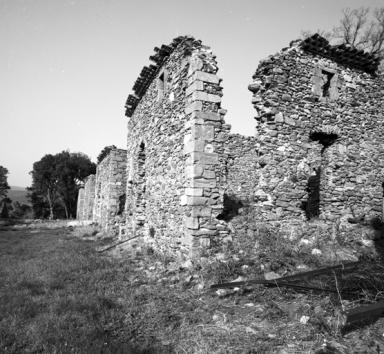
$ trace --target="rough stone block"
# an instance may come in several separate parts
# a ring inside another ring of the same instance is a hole
[[[189,187],[185,189],[185,194],[188,196],[203,196],[203,189],[201,188],[193,188]]]
[[[216,187],[217,184],[216,179],[197,178],[196,178],[188,182],[189,186],[196,188],[212,188]]]
[[[210,218],[211,216],[211,211],[212,213],[211,207],[193,207],[191,215],[194,217],[203,217]]]
[[[186,195],[182,195],[180,198],[180,205],[183,206],[187,205],[188,203],[188,197]]]
[[[185,226],[189,229],[191,229],[195,230],[199,229],[199,221],[198,217],[186,217],[185,220]]]
[[[207,93],[202,91],[194,91],[192,94],[192,100],[197,101],[204,101],[208,102],[217,103],[221,102],[221,96],[216,95]]]
[[[194,152],[196,153],[191,154],[191,159],[192,157],[193,161],[203,165],[208,165],[217,164],[219,160],[219,155],[216,153]]]
[[[194,206],[198,205],[202,206],[207,204],[208,200],[208,198],[204,197],[188,196],[187,199],[187,205],[194,205]]]
[[[202,166],[196,165],[192,165],[190,166],[186,166],[185,170],[185,174],[187,179],[199,177],[201,177],[203,173],[204,169]]]
[[[205,169],[202,176],[205,178],[210,179],[215,179],[216,177],[215,171]]]
[[[214,138],[214,127],[211,125],[200,125],[196,124],[191,127],[191,133],[193,138],[196,139],[203,139],[207,141],[212,141]]]
[[[186,96],[188,96],[192,94],[193,92],[198,91],[203,91],[204,87],[204,85],[202,81],[194,81],[186,90]]]
[[[208,112],[196,111],[192,113],[192,118],[197,118],[209,121],[219,121],[222,119],[220,115],[220,114],[213,112]]]
[[[188,154],[194,152],[203,152],[205,144],[203,140],[192,140],[185,143],[184,144],[184,154]]]
[[[188,106],[185,109],[185,113],[188,114],[189,114],[195,111],[201,111],[203,106],[201,101],[196,101],[194,102],[193,102]]]
[[[190,79],[192,82],[196,80],[200,80],[201,81],[210,83],[217,84],[219,83],[220,79],[217,75],[200,71],[196,71],[192,76]]]

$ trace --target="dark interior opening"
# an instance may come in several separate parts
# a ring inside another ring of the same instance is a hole
[[[330,93],[329,90],[331,85],[331,81],[334,75],[335,74],[324,70],[322,70],[322,75],[325,80],[325,82],[323,86],[322,87],[322,96],[325,97],[330,97]]]
[[[313,132],[311,133],[310,134],[310,138],[311,140],[319,142],[323,147],[321,152],[323,153],[326,148],[330,146],[337,140],[338,136],[338,135],[334,133],[317,132]]]
[[[239,214],[239,209],[245,206],[244,205],[243,203],[240,199],[233,195],[230,195],[224,194],[223,207],[223,211],[219,216],[218,214],[217,219],[227,221],[229,221]]]
[[[126,199],[126,194],[124,194],[119,196],[119,205],[117,215],[122,215],[124,211]]]
[[[310,176],[307,183],[307,187],[308,199],[301,204],[301,209],[304,210],[308,221],[309,220],[314,217],[320,216],[320,183],[321,167],[315,170],[315,175]]]

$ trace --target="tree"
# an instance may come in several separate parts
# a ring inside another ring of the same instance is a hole
[[[10,198],[6,197],[4,198],[3,198],[0,204],[0,218],[4,219],[8,219],[9,217],[9,212],[13,210],[12,205],[12,201]]]
[[[365,51],[382,59],[384,58],[384,7],[374,9],[373,11],[366,7],[361,7],[357,9],[346,8],[342,10],[342,17],[338,26],[335,26],[332,31],[319,30],[318,33],[324,37],[333,41],[337,44],[346,44],[354,48]],[[311,31],[303,31],[302,35],[306,37],[311,35]]]
[[[33,170],[31,171],[32,179],[32,185],[29,189],[30,192],[29,197],[32,203],[33,209],[36,217],[47,217],[47,208],[48,210],[48,216],[51,220],[55,217],[61,216],[60,209],[64,210],[66,219],[72,217],[76,214],[77,196],[79,187],[82,181],[89,175],[95,172],[96,167],[87,156],[81,153],[71,153],[68,151],[63,151],[55,155],[48,154],[38,161],[33,164]]]
[[[111,150],[116,149],[116,147],[115,145],[111,145],[109,146],[105,146],[99,154],[97,158],[97,164],[101,163],[102,160],[108,155]]]
[[[339,26],[335,27],[333,31],[333,37],[339,40],[343,43],[347,44],[354,48],[361,49],[366,51],[381,58],[384,58],[384,7],[374,9],[371,17],[370,9],[365,7],[361,7],[357,9],[353,9],[347,8],[343,10],[343,17],[341,18]]]
[[[6,197],[7,193],[10,188],[7,182],[7,177],[8,171],[5,167],[1,166],[0,167],[0,200]]]

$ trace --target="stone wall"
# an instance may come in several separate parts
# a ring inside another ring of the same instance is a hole
[[[93,209],[93,221],[103,226],[106,231],[115,234],[119,234],[122,222],[124,222],[124,211],[126,180],[126,150],[118,149],[113,149],[97,166],[95,181],[95,193]]]
[[[332,48],[320,36],[305,46],[300,41],[261,62],[249,87],[256,112],[256,133],[253,138],[230,133],[230,126],[223,121],[226,112],[221,106],[222,89],[215,58],[210,49],[191,37],[178,37],[170,45],[155,49],[155,54],[149,58],[157,64],[144,67],[126,103],[128,122],[127,150],[114,150],[99,164],[96,175],[93,220],[116,232],[126,230],[124,237],[139,236],[158,250],[174,254],[191,252],[200,255],[210,249],[216,249],[235,237],[258,231],[262,224],[273,224],[275,229],[290,234],[315,234],[319,228],[336,235],[335,226],[350,218],[369,218],[382,215],[384,171],[383,157],[384,89],[382,77],[374,75],[374,61],[362,54],[348,53],[348,49]],[[79,193],[79,203],[88,204],[87,191]],[[319,42],[329,52],[317,51],[323,55],[316,54],[316,46]],[[354,68],[345,64],[343,60],[353,64]]]
[[[127,201],[126,205],[127,223],[127,234],[142,235],[157,248],[168,252],[176,250],[188,251],[208,248],[213,239],[224,237],[227,233],[216,217],[222,210],[223,193],[218,189],[222,169],[219,157],[219,151],[223,145],[220,135],[224,125],[223,115],[225,111],[220,110],[221,95],[220,79],[216,76],[217,66],[210,49],[192,38],[183,37],[166,60],[138,104],[128,124]]]
[[[91,175],[86,178],[84,182],[84,186],[79,189],[78,199],[77,204],[77,220],[92,220],[93,214],[93,209],[95,193],[95,175]]]
[[[95,182],[96,176],[94,175],[89,175],[85,181],[84,186],[84,204],[83,219],[86,220],[92,220],[93,216],[93,209],[95,197]]]
[[[261,62],[253,77],[254,81],[249,87],[253,94],[252,102],[256,110],[256,135],[247,149],[242,138],[229,138],[229,149],[235,157],[228,160],[228,190],[248,205],[247,212],[252,213],[252,218],[247,219],[249,223],[272,222],[284,225],[319,220],[329,225],[351,218],[364,216],[367,221],[374,216],[381,216],[383,211],[384,153],[383,139],[384,107],[383,103],[384,87],[382,78],[303,50],[299,42]]]
[[[84,220],[84,196],[85,192],[83,187],[81,187],[78,192],[77,207],[76,218],[79,220]]]

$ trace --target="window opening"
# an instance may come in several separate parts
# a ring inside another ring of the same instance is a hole
[[[331,81],[334,76],[334,73],[329,72],[325,70],[322,70],[322,74],[324,85],[323,83],[322,90],[322,96],[325,97],[330,97],[330,93]]]
[[[301,209],[304,210],[308,221],[309,220],[320,215],[320,181],[321,169],[320,167],[314,170],[314,174],[310,176],[307,183],[307,187],[308,199],[302,203]]]
[[[334,133],[317,132],[313,132],[311,133],[310,134],[310,138],[311,140],[319,142],[323,147],[321,151],[321,153],[323,153],[327,147],[328,148],[330,146],[337,140],[338,136],[338,135]]]
[[[126,200],[126,194],[124,194],[119,196],[119,206],[118,210],[117,215],[121,215],[123,214]]]

